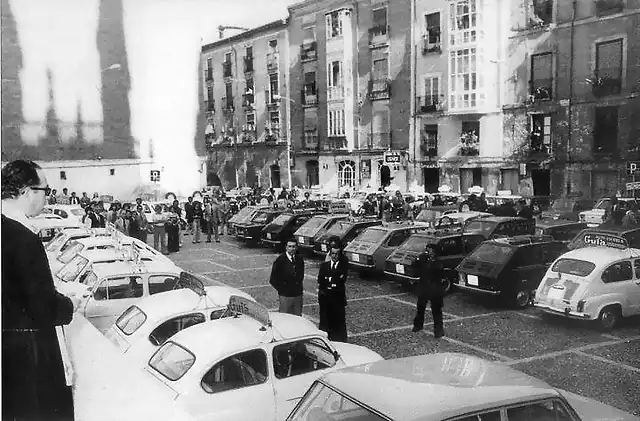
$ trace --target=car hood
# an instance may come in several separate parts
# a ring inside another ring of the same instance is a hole
[[[565,397],[569,403],[576,411],[583,421],[628,421],[640,421],[640,418],[611,406],[602,403],[567,391],[562,390],[561,392]]]
[[[362,346],[340,342],[331,342],[340,355],[340,357],[347,366],[351,366],[369,363],[379,361],[384,359],[381,355],[370,349]]]

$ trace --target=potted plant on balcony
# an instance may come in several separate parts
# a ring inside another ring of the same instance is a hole
[[[474,130],[469,132],[463,133],[460,138],[460,156],[479,156],[479,139]]]
[[[270,127],[266,127],[265,130],[265,142],[277,142],[278,138],[276,130],[275,130]]]
[[[424,157],[428,157],[430,158],[437,157],[437,148],[436,146],[432,144],[427,142],[423,142],[421,145],[421,150]]]
[[[231,145],[235,144],[235,140],[236,136],[235,131],[233,128],[227,128],[224,132],[222,138],[222,143],[225,144],[229,144]]]

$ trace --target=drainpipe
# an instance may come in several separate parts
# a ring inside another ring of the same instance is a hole
[[[577,0],[573,0],[572,9],[572,14],[570,30],[570,54],[569,83],[568,116],[568,131],[569,131],[566,144],[566,161],[565,166],[566,176],[565,195],[569,195],[571,188],[571,180],[569,168],[571,157],[570,151],[573,132],[573,99],[574,77],[574,65],[575,43],[575,24],[577,5]]]
[[[413,177],[416,177],[417,168],[416,164],[417,156],[416,110],[416,94],[415,96],[416,86],[417,51],[416,44],[416,0],[411,0],[410,9],[411,7],[410,16],[411,21],[410,28],[410,50],[411,58],[410,81],[410,112],[409,145],[413,145],[413,156],[409,157],[413,162]],[[407,188],[408,190],[411,180],[409,170],[410,166],[407,164],[406,178]]]
[[[292,170],[291,170],[293,150],[292,143],[291,116],[291,108],[293,104],[292,100],[286,101],[285,116],[285,123],[287,126],[286,144],[287,150],[287,174],[289,190],[292,190]],[[287,92],[287,98],[291,99],[290,70],[290,56],[289,33],[289,27],[287,24],[284,29],[285,41],[284,45],[285,65],[286,66],[284,75]],[[286,19],[282,21],[286,23]]]

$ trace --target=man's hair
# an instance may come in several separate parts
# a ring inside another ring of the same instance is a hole
[[[337,248],[342,249],[342,243],[339,237],[337,236],[332,236],[329,240],[329,244],[330,248]]]
[[[1,191],[1,199],[10,199],[17,198],[20,194],[23,188],[39,185],[41,181],[38,175],[37,170],[42,168],[39,165],[31,161],[21,160],[15,160],[5,165],[2,169],[1,174],[2,172],[1,180],[2,184]]]
[[[295,237],[291,236],[290,236],[286,238],[285,245],[292,242],[296,244],[297,246],[297,241]]]

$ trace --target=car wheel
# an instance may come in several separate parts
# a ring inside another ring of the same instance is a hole
[[[531,303],[531,292],[525,289],[521,289],[516,292],[516,293],[514,297],[514,304],[516,308],[520,309],[524,309],[528,307]]]
[[[614,306],[610,306],[601,310],[600,314],[598,318],[598,323],[601,330],[605,331],[609,331],[613,330],[618,323],[621,316],[619,307]]]

